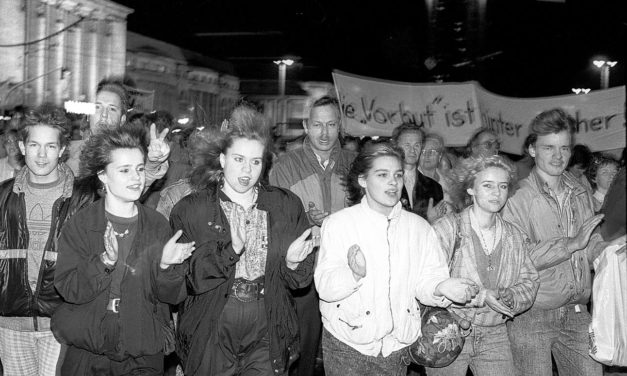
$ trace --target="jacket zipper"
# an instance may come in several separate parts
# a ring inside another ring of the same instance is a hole
[[[38,299],[40,290],[40,286],[42,282],[45,266],[45,255],[48,249],[50,249],[50,242],[56,238],[56,233],[57,225],[59,222],[59,199],[57,199],[53,205],[52,211],[51,222],[51,226],[49,232],[48,238],[43,250],[42,255],[38,277],[36,285],[36,289],[32,295],[32,299],[31,310],[33,315],[33,319],[35,331],[39,330],[38,326],[37,315],[33,307],[33,306],[37,308],[38,304],[36,304]]]
[[[391,224],[391,219],[387,217],[386,238],[388,249],[388,304],[391,320],[392,318],[392,332],[395,326],[392,309],[391,294],[391,287],[392,289],[391,282],[391,254],[392,250],[389,236],[389,232]]]

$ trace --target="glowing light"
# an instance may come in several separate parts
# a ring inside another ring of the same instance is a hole
[[[181,118],[177,120],[178,123],[182,125],[185,125],[189,123],[190,119],[186,117],[182,118]]]
[[[82,114],[91,115],[95,113],[95,104],[90,102],[69,101],[65,101],[64,106],[65,110],[70,113]]]

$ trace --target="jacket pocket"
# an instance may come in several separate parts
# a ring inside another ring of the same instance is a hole
[[[334,324],[334,328],[338,331],[340,335],[356,344],[368,344],[376,340],[377,329],[377,322],[375,318],[374,310],[361,303],[358,293],[356,293],[340,302],[334,303],[332,313],[333,317],[331,319]]]
[[[421,312],[417,301],[412,296],[407,303],[398,314],[398,324],[394,326],[396,327],[397,338],[401,343],[410,344],[414,342],[420,334],[421,328]]]
[[[96,300],[86,305],[75,305],[67,303],[62,304],[55,312],[52,317],[51,324],[51,329],[56,339],[61,343],[74,346],[97,354],[102,352],[104,347],[104,339],[101,333],[101,326],[105,313],[103,308],[101,312],[94,309],[99,300]]]

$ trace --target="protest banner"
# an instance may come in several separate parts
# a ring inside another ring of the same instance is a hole
[[[523,142],[528,134],[528,126],[532,119],[542,111],[557,107],[563,108],[575,118],[576,125],[574,142],[586,144],[593,151],[605,151],[625,147],[625,87],[594,91],[584,95],[571,95],[525,99],[499,96],[484,89],[476,82],[453,84],[417,84],[380,80],[335,71],[333,75],[337,92],[342,108],[345,131],[352,136],[390,136],[394,128],[404,122],[419,124],[427,132],[434,132],[443,136],[448,147],[465,145],[473,133],[480,127],[490,128],[498,135],[504,152],[521,155]]]
[[[412,123],[424,127],[425,132],[435,132],[445,137],[448,146],[459,146],[464,145],[473,132],[481,126],[473,83],[465,84],[416,84],[379,80],[338,72],[333,73],[335,85],[342,108],[345,132],[354,136],[391,136],[393,129],[403,123]]]

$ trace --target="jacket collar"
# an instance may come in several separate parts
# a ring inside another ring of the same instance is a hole
[[[74,176],[70,168],[63,162],[58,162],[58,169],[60,178],[63,182],[63,187],[61,197],[66,198],[70,197],[72,195],[74,179]],[[16,175],[14,181],[13,192],[17,194],[23,193],[27,182],[29,171],[28,167],[24,166]]]
[[[365,194],[361,200],[360,204],[363,209],[364,210],[377,216],[380,218],[384,218],[387,220],[395,220],[399,218],[402,210],[403,210],[401,201],[397,202],[388,216],[385,216],[377,211],[371,208],[368,203]]]
[[[320,165],[317,157],[314,151],[308,136],[303,141],[303,150],[310,160],[318,166]],[[329,160],[335,162],[339,157],[341,151],[341,147],[340,143],[338,139],[332,148],[330,153]],[[329,162],[328,169],[332,168],[331,162]]]
[[[92,231],[99,232],[104,232],[106,228],[107,221],[105,211],[105,197],[97,201],[90,206],[90,209],[85,210],[91,210],[91,215],[83,217],[83,225],[88,229]],[[145,217],[145,208],[141,205],[137,203],[138,215],[138,226]],[[140,231],[141,229],[139,226],[138,228]]]
[[[567,191],[572,191],[574,195],[578,195],[586,192],[585,188],[570,172],[566,171],[561,174],[560,179],[560,184],[564,184]],[[534,187],[538,192],[550,195],[550,193],[548,185],[537,172],[537,165],[532,170],[529,176],[530,181]]]

